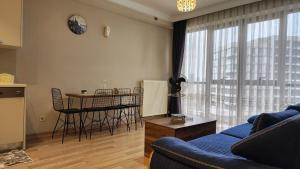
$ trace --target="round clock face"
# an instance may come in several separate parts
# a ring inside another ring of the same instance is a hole
[[[68,26],[71,31],[75,34],[80,35],[86,32],[87,30],[87,24],[84,18],[80,16],[76,15],[71,16],[68,20]]]

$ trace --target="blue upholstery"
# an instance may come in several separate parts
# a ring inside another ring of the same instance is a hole
[[[255,120],[259,115],[253,115],[255,116],[251,116],[247,121],[248,123],[253,124]]]
[[[288,109],[281,112],[273,113],[264,113],[258,116],[255,120],[253,124],[253,128],[251,130],[250,134],[252,134],[265,128],[269,127],[273,125],[289,118],[296,115],[300,114],[297,110],[292,109]]]
[[[212,135],[207,135],[209,136],[199,138],[188,142],[189,143],[202,150],[204,150],[208,152],[211,152],[228,156],[234,156],[231,151],[231,146],[235,143],[240,141],[240,139],[226,135],[222,134],[214,134]]]
[[[195,169],[195,167],[193,167],[190,165],[186,165],[172,159],[167,156],[161,154],[157,152],[155,152],[152,157],[151,164],[151,169]]]
[[[296,115],[271,127],[267,128],[256,133],[244,139],[232,146],[232,152],[237,155],[241,156],[254,161],[269,165],[275,166],[286,169],[299,169],[300,167],[300,115]]]
[[[240,125],[239,125],[235,127],[222,131],[221,133],[227,135],[242,139],[249,136],[250,134],[250,130],[251,130],[253,125],[248,123]]]
[[[281,168],[286,169],[300,169],[300,114],[295,107],[290,106],[285,110],[286,111],[251,117],[254,122],[258,123],[259,118],[264,117],[270,118],[256,133],[249,135],[250,132],[254,124],[249,123],[240,125],[224,131],[219,134],[210,135],[186,142],[176,138],[162,138],[153,143],[154,154],[150,164],[151,169],[277,169]],[[300,108],[300,104],[295,106]]]
[[[288,106],[286,109],[287,110],[298,110],[296,111],[300,112],[300,102],[299,104],[293,105]],[[259,115],[255,115],[251,116],[247,121],[249,121],[247,122],[253,124],[255,120]]]
[[[293,105],[288,106],[286,110],[292,110],[290,109],[294,110],[298,110],[296,111],[300,112],[300,102],[299,104]]]
[[[203,150],[195,146],[190,143],[176,138],[171,137],[167,137],[158,140],[153,143],[153,148],[155,152],[151,161],[151,169],[181,169],[180,166],[183,169],[220,169],[224,168],[229,169],[277,169],[277,168],[257,163],[241,158],[237,158]],[[160,159],[156,159],[161,155],[165,157],[164,160]],[[174,166],[179,163],[179,167],[170,168]],[[182,167],[183,164],[186,167]]]

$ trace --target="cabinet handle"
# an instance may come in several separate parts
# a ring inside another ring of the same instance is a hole
[[[20,91],[16,91],[16,95],[19,95],[23,93]]]

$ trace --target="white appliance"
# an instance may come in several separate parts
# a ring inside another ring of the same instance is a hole
[[[144,97],[142,111],[142,116],[145,117],[161,115],[167,114],[168,93],[168,82],[166,81],[159,81],[149,80],[145,80],[143,81],[142,82],[142,86],[144,90]]]
[[[25,149],[25,143],[26,139],[25,134],[25,122],[26,117],[25,110],[25,85],[10,84],[12,85],[0,85],[0,152],[14,149],[21,148]]]

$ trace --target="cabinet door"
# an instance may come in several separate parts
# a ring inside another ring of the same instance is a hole
[[[23,142],[24,132],[24,98],[0,98],[0,145],[10,144]]]
[[[22,45],[22,0],[0,0],[0,46],[15,47],[21,47]]]

